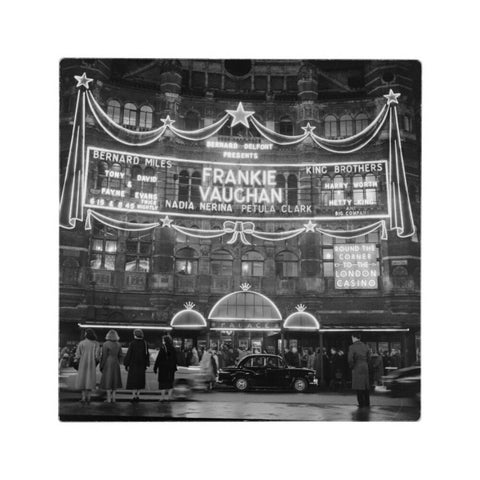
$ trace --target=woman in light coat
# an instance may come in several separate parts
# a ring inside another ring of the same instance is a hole
[[[91,399],[91,393],[96,387],[96,367],[99,360],[101,351],[94,332],[92,329],[85,329],[85,339],[80,342],[76,350],[75,360],[78,364],[78,374],[76,380],[76,389],[82,391],[81,402],[89,404]]]
[[[115,403],[116,399],[116,390],[121,389],[122,385],[120,370],[121,347],[119,343],[119,336],[115,330],[110,330],[106,336],[106,340],[102,347],[102,355],[100,365],[100,370],[102,374],[100,385],[101,389],[107,392],[106,403]]]

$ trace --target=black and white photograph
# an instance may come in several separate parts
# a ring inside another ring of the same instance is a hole
[[[59,419],[63,421],[230,421],[415,422],[421,418],[421,215],[422,65],[418,59],[359,59],[70,58],[60,60],[59,333],[58,358]]]

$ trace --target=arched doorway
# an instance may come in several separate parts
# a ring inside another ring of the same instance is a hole
[[[282,317],[279,310],[272,300],[259,292],[251,291],[249,284],[241,284],[241,290],[229,294],[221,298],[213,307],[208,316],[210,323],[210,345],[220,348],[225,345],[244,352],[259,353],[264,352],[277,353],[277,341],[280,334]]]

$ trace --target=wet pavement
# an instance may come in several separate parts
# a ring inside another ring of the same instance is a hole
[[[219,391],[208,393],[197,393],[192,400],[185,401],[177,400],[159,403],[157,395],[144,395],[139,403],[131,403],[127,394],[119,395],[116,404],[104,403],[102,399],[94,400],[88,405],[82,405],[78,400],[78,394],[61,394],[59,406],[60,421],[164,421],[189,420],[304,421],[414,421],[419,419],[420,407],[414,399],[406,398],[393,398],[383,395],[372,395],[371,400],[372,406],[368,408],[357,408],[354,394],[308,393],[303,394],[287,393],[255,392],[244,393]]]

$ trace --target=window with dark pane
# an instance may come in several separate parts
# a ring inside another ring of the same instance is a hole
[[[264,260],[263,256],[259,253],[252,250],[245,253],[242,257],[242,276],[263,276],[264,264]]]
[[[286,116],[280,119],[279,126],[279,133],[283,134],[284,135],[293,135],[293,123],[290,117]]]
[[[296,205],[298,201],[298,181],[296,175],[292,174],[291,173],[288,177],[287,181],[288,191],[288,204],[291,205]]]
[[[137,123],[137,107],[132,103],[126,103],[124,107],[123,122],[124,126],[129,127],[135,127]]]
[[[151,232],[140,231],[136,232],[129,232],[126,242],[126,255],[125,270],[131,272],[149,272],[151,263],[152,236]]]
[[[364,130],[368,125],[368,118],[366,114],[362,113],[361,113],[356,116],[355,121],[355,129],[356,133],[358,133]]]
[[[233,257],[228,251],[224,250],[220,250],[212,253],[210,265],[211,267],[211,274],[221,276],[229,276],[233,275]]]
[[[150,106],[146,105],[145,105],[140,108],[139,117],[139,126],[141,130],[147,130],[152,129],[153,125],[153,110]]]
[[[115,262],[117,253],[118,239],[117,231],[116,230],[106,226],[94,224],[90,245],[90,267],[93,269],[115,270]]]
[[[176,255],[175,260],[175,273],[182,275],[197,275],[198,271],[198,257],[194,249],[187,247],[179,250]]]
[[[188,172],[189,171],[184,170],[180,172],[179,177],[178,201],[189,201],[190,176]]]
[[[292,252],[284,251],[277,254],[276,259],[276,273],[278,277],[285,278],[298,277],[298,257]]]
[[[120,123],[121,113],[121,105],[119,101],[113,99],[108,101],[107,106],[107,114],[114,122],[119,123]]]
[[[341,137],[345,137],[352,136],[353,134],[353,121],[351,116],[349,115],[344,115],[340,117],[340,135]]]
[[[324,125],[325,137],[330,138],[336,138],[337,136],[337,119],[335,116],[331,115],[327,115],[324,120]]]

